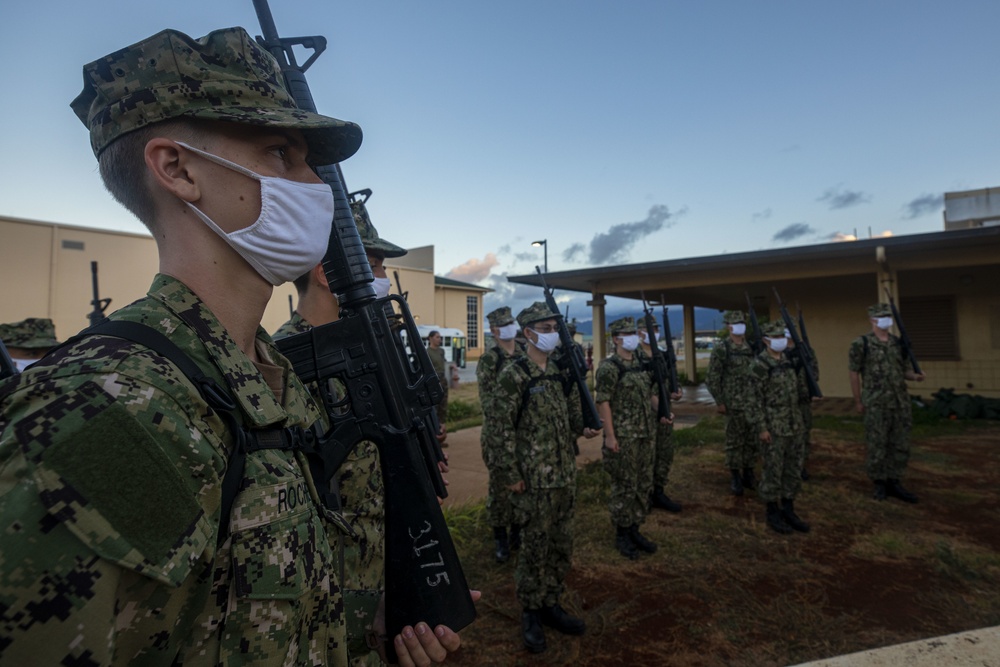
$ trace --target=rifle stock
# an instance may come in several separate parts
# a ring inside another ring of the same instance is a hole
[[[910,363],[915,374],[922,375],[922,371],[912,349],[912,344],[906,330],[901,317],[891,293],[886,287],[885,291],[888,297],[890,306],[894,321],[900,333],[900,344]]]
[[[823,395],[813,372],[813,360],[811,354],[811,349],[806,346],[796,329],[795,324],[780,297],[776,289],[771,287],[776,299],[785,325],[795,345],[794,352],[804,368],[809,393],[811,397],[822,398]]]
[[[565,351],[565,368],[579,391],[584,424],[588,428],[599,431],[603,425],[592,396],[586,383],[587,366],[581,350],[575,343],[569,333],[568,329],[551,290],[548,286],[541,268],[536,265],[536,271],[539,275],[546,303],[548,307],[555,315],[561,345]]]
[[[323,264],[330,288],[340,303],[340,319],[276,342],[304,382],[323,382],[336,377],[347,390],[338,410],[330,414],[331,429],[317,439],[322,462],[316,473],[324,489],[350,451],[362,440],[371,440],[378,447],[385,492],[385,570],[387,654],[394,657],[392,638],[405,626],[424,620],[431,628],[441,623],[457,631],[473,621],[476,613],[462,568],[436,496],[445,494],[437,467],[434,407],[444,396],[405,300],[395,295],[377,299],[372,284],[373,276],[349,205],[339,164],[316,167],[317,175],[332,188],[335,202],[334,223]],[[279,38],[266,0],[252,0],[264,35],[257,40],[279,61],[287,87],[300,108],[317,111],[303,73],[327,46],[323,37]],[[296,66],[292,47],[296,45],[315,50],[302,66]]]

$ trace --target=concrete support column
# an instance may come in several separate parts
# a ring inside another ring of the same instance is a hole
[[[695,382],[697,377],[697,351],[695,345],[695,321],[694,308],[693,304],[683,304],[683,342],[685,354],[684,357],[684,371],[690,382]]]
[[[593,333],[593,345],[594,365],[595,369],[599,361],[605,357],[605,343],[606,317],[605,312],[606,300],[603,294],[593,290],[592,299],[586,303],[592,307]]]

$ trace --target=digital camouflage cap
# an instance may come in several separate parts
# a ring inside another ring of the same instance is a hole
[[[544,301],[536,301],[530,306],[522,310],[517,316],[517,320],[522,329],[532,323],[544,320],[557,318],[561,315],[552,311]]]
[[[487,318],[489,322],[490,327],[494,327],[498,328],[511,324],[515,321],[509,306],[504,306],[494,310],[487,314]]]
[[[636,332],[637,330],[635,319],[630,316],[626,316],[612,322],[609,327],[610,332],[613,336],[623,333]]]
[[[176,118],[196,118],[301,130],[309,146],[309,162],[326,166],[341,161],[356,153],[362,141],[362,130],[355,124],[300,109],[285,87],[278,62],[241,27],[214,31],[197,40],[175,30],[165,30],[137,43],[114,52],[83,67],[84,89],[70,106],[90,131],[92,148],[97,156],[111,143],[123,135],[154,123]]]
[[[28,349],[43,349],[57,346],[60,342],[56,339],[54,324],[50,318],[29,318],[18,322],[0,324],[0,340],[8,347]]]
[[[893,316],[890,305],[885,303],[879,303],[871,306],[867,309],[868,314],[870,318],[887,317]]]
[[[740,310],[730,310],[724,312],[723,319],[724,324],[746,323],[746,316],[744,312]]]
[[[786,337],[786,330],[785,325],[781,320],[767,323],[762,326],[762,335],[771,338],[777,338]]]
[[[400,257],[407,254],[407,250],[380,237],[376,228],[371,221],[370,216],[365,205],[371,194],[371,189],[351,193],[351,209],[363,246],[366,251],[380,254],[384,257]],[[363,199],[356,198],[359,194]]]
[[[637,318],[636,322],[637,330],[640,331],[645,331],[647,328],[646,324],[645,317]],[[654,321],[654,329],[659,329],[659,324],[654,317],[653,323]]]

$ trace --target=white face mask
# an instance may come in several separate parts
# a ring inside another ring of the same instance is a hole
[[[544,333],[540,333],[532,329],[538,338],[537,342],[531,341],[531,339],[527,338],[528,342],[530,343],[540,351],[544,353],[549,353],[552,351],[559,345],[560,341],[558,332]]]
[[[512,323],[498,328],[498,338],[501,340],[511,340],[515,338],[518,330],[518,327],[516,323]]]
[[[788,339],[784,337],[776,338],[767,339],[771,350],[776,352],[780,352],[784,351],[787,347]]]
[[[638,335],[634,334],[620,336],[621,344],[623,349],[627,351],[634,351],[638,347],[639,343],[639,339]]]
[[[746,323],[738,323],[730,325],[732,335],[737,336],[744,336],[746,331]]]
[[[31,365],[38,360],[33,359],[29,359],[11,358],[18,372],[23,372]]]
[[[377,297],[380,298],[388,296],[391,286],[391,281],[387,278],[381,278],[375,277],[372,284]]]
[[[879,317],[876,321],[876,326],[881,329],[887,330],[893,325],[893,321],[892,317]]]
[[[261,190],[261,214],[255,223],[238,231],[227,233],[195,206],[186,202],[204,223],[222,238],[238,253],[266,280],[276,286],[291,281],[307,272],[323,259],[333,223],[334,201],[331,187],[322,183],[307,183],[274,177],[265,177],[235,163],[180,142],[176,143],[214,162],[259,181]]]

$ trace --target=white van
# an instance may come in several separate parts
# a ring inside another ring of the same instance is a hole
[[[428,337],[431,331],[438,331],[443,337],[442,348],[444,352],[445,360],[461,368],[466,368],[466,333],[456,328],[441,327],[432,325],[416,325],[424,347],[428,348]]]

